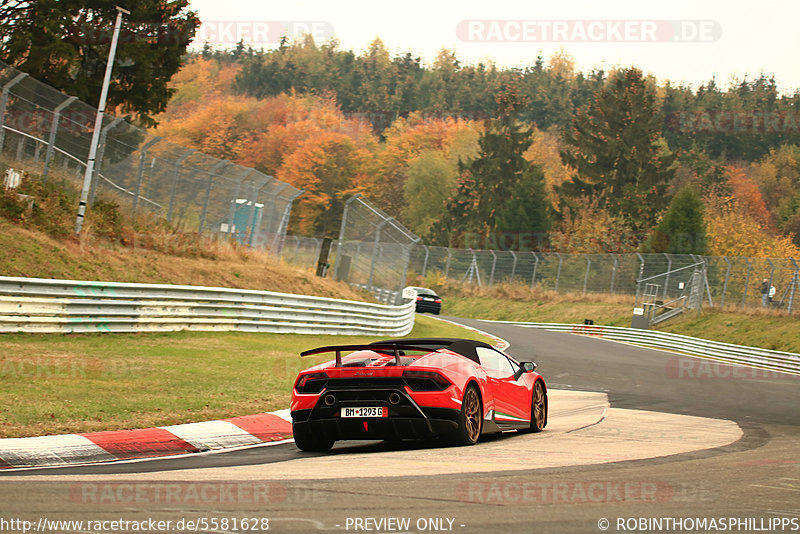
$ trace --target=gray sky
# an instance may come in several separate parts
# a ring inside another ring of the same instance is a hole
[[[284,29],[297,32],[310,31],[321,42],[333,35],[341,42],[341,48],[362,52],[377,35],[392,53],[411,51],[429,64],[443,46],[454,50],[458,58],[470,64],[487,58],[504,67],[531,65],[539,53],[548,58],[562,48],[575,59],[578,70],[634,65],[657,76],[659,80],[683,81],[695,87],[714,76],[724,87],[732,77],[754,77],[762,72],[775,76],[781,90],[788,93],[800,88],[800,32],[796,28],[800,15],[800,0],[762,0],[758,2],[731,0],[671,0],[663,3],[638,0],[564,0],[541,2],[534,0],[464,1],[406,0],[401,2],[296,0],[280,2],[257,0],[191,0],[191,9],[196,10],[204,24],[196,45],[206,40],[217,46],[230,46],[241,38],[258,48],[274,46]]]

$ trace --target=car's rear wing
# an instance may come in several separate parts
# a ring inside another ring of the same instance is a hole
[[[350,345],[326,346],[304,351],[300,353],[301,357],[331,352],[335,352],[335,367],[342,367],[342,352],[350,352],[362,350],[366,350],[383,353],[390,353],[394,355],[396,365],[401,365],[400,357],[402,351],[413,351],[434,352],[439,349],[435,347],[410,344],[402,344],[389,342],[385,343],[362,344]]]

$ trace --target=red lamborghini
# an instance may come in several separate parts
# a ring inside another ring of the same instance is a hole
[[[303,352],[301,356],[335,352],[335,359],[303,371],[297,377],[292,394],[291,411],[295,444],[303,451],[327,451],[338,440],[440,438],[455,444],[468,445],[476,443],[481,435],[509,430],[539,432],[546,426],[548,410],[547,389],[543,377],[535,372],[536,365],[530,361],[519,362],[488,344],[474,340],[433,338],[387,340],[364,345],[348,345],[321,347]]]

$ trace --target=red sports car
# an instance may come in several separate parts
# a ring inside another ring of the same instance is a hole
[[[335,352],[335,359],[303,371],[297,377],[292,394],[291,411],[295,443],[302,451],[328,451],[336,440],[351,440],[441,438],[456,444],[469,445],[476,443],[481,435],[509,430],[536,432],[543,430],[547,423],[548,405],[546,384],[533,362],[519,362],[488,344],[475,340],[434,338],[386,340],[364,345],[328,346],[305,351],[300,356]]]

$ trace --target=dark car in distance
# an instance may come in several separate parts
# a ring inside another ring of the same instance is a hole
[[[442,306],[442,299],[433,290],[419,287],[413,287],[412,289],[416,291],[416,312],[421,313],[429,312],[438,315],[440,314]]]

